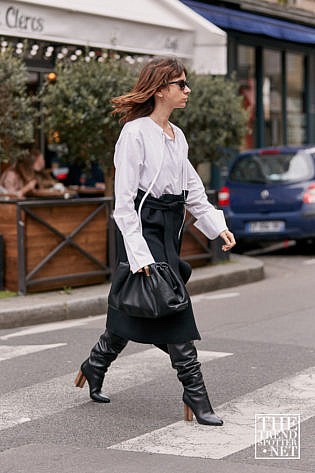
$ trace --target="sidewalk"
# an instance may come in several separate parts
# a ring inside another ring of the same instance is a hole
[[[106,313],[108,292],[110,288],[109,283],[73,289],[69,294],[61,290],[43,293],[39,293],[22,296],[18,296],[0,300],[0,329],[10,328],[84,317]],[[231,287],[264,279],[264,267],[262,262],[258,259],[241,255],[231,254],[230,261],[226,263],[194,269],[190,281],[187,285],[190,295]]]

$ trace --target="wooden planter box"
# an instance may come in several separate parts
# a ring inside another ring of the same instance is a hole
[[[0,202],[0,232],[4,239],[4,285],[6,289],[22,293],[42,291],[70,286],[78,286],[104,282],[111,271],[110,265],[114,263],[108,259],[108,218],[111,213],[112,200],[107,198],[87,198],[89,199],[16,201]]]

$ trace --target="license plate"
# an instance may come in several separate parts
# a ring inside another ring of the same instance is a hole
[[[279,232],[284,231],[285,227],[285,222],[283,221],[259,221],[257,222],[249,222],[247,225],[247,229],[250,233],[275,232]]]

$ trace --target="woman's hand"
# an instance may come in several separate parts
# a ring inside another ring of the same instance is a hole
[[[26,196],[27,193],[34,190],[35,189],[37,184],[37,180],[35,179],[33,179],[27,183],[21,190],[20,188],[19,195],[18,195],[20,198]]]
[[[139,269],[138,272],[142,272],[144,271],[146,275],[146,276],[150,276],[150,271],[149,266],[145,265],[147,266],[143,266],[145,267]]]
[[[220,233],[220,237],[224,240],[225,243],[226,244],[222,245],[222,251],[227,252],[225,251],[229,251],[232,247],[234,247],[236,243],[233,233],[228,230],[226,230]]]

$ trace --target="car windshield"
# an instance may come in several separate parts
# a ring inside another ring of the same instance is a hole
[[[302,151],[289,154],[258,154],[246,155],[235,162],[230,174],[230,178],[235,181],[256,183],[275,182],[296,182],[311,179],[314,172],[313,161],[310,155]]]

